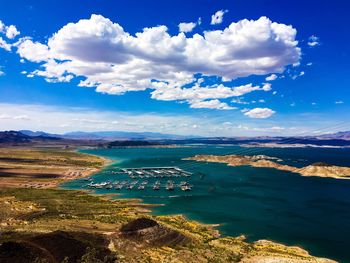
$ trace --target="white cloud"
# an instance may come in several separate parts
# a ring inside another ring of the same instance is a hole
[[[0,33],[1,33],[5,34],[7,38],[12,39],[13,39],[18,35],[21,33],[17,30],[16,26],[13,25],[7,26],[0,20]]]
[[[0,119],[11,119],[11,116],[7,114],[0,114]],[[1,28],[1,20],[0,22],[0,30]]]
[[[345,103],[341,100],[339,101],[335,101],[335,104],[341,104]]]
[[[305,65],[310,66],[314,65],[313,64],[312,62],[309,62]]]
[[[0,35],[0,48],[2,48],[6,50],[7,51],[11,51],[11,44],[7,43]]]
[[[0,119],[5,120],[30,120],[30,118],[26,115],[23,114],[19,115],[12,115],[4,114],[0,114]]]
[[[224,14],[228,12],[228,10],[220,10],[218,11],[214,14],[211,16],[211,25],[220,24],[223,22],[223,18]]]
[[[180,100],[181,101],[186,101],[190,104],[192,108],[198,108],[200,104],[202,109],[206,104],[210,108],[214,108],[214,105],[217,105],[216,109],[228,109],[224,102],[220,104],[218,99],[222,99],[241,96],[248,93],[259,90],[263,90],[263,88],[249,84],[236,87],[227,87],[222,84],[216,86],[210,87],[200,87],[197,81],[193,87],[189,88],[169,88],[166,84],[158,83],[160,85],[151,93],[153,99],[168,101]],[[209,100],[212,99],[210,102],[205,100]]]
[[[0,71],[0,77],[5,75],[5,72],[1,70]]]
[[[271,90],[271,86],[273,86],[269,83],[264,83],[263,88],[262,86],[262,90],[266,91],[270,91]]]
[[[193,22],[185,23],[184,21],[182,24],[181,22],[178,26],[179,28],[179,32],[183,32],[185,33],[193,31],[193,30],[196,26],[197,24]]]
[[[306,74],[305,73],[304,71],[299,72],[301,73],[292,76],[290,77],[294,80],[297,79],[297,78],[302,76]]]
[[[276,74],[272,74],[264,79],[267,81],[272,81],[277,79],[278,78]]]
[[[244,99],[242,98],[238,98],[236,99],[232,99],[231,102],[233,103],[246,105],[250,103],[242,100]]]
[[[23,115],[14,116],[13,118],[16,120],[30,120],[30,119],[27,115],[23,114]]]
[[[313,47],[319,45],[320,45],[319,40],[319,38],[317,36],[313,35],[309,37],[308,42],[307,44],[311,47]]]
[[[37,62],[47,61],[49,57],[49,51],[47,46],[38,42],[34,42],[30,39],[22,39],[18,45],[17,53],[22,57],[25,58],[30,61]]]
[[[16,37],[16,36],[20,34],[20,33],[14,25],[11,25],[7,27],[6,30],[6,34],[7,38],[12,39]]]
[[[5,28],[5,24],[0,20],[0,33],[3,33]]]
[[[44,105],[12,104],[0,103],[0,121],[2,130],[20,130],[24,129],[35,130],[41,130],[53,133],[61,133],[80,130],[87,131],[112,131],[157,132],[186,135],[217,136],[246,136],[267,135],[277,132],[284,135],[292,135],[305,129],[312,131],[316,127],[297,127],[287,122],[281,127],[280,120],[277,121],[269,120],[265,127],[265,122],[259,122],[261,126],[257,126],[257,120],[242,117],[237,119],[235,115],[240,113],[232,111],[229,115],[216,112],[212,115],[210,110],[207,113],[199,112],[189,115],[185,113],[177,114],[142,113],[115,111],[97,111],[92,109],[77,107],[60,107]],[[25,116],[30,117],[30,121],[15,116]],[[318,130],[325,125],[324,122],[319,122]],[[227,116],[223,118],[219,116]]]
[[[69,23],[63,27],[50,38],[47,43],[40,43],[24,37],[17,45],[17,52],[21,57],[33,62],[40,63],[39,68],[29,73],[28,77],[39,76],[43,77],[49,82],[68,82],[74,78],[83,78],[78,85],[82,87],[95,87],[97,92],[120,95],[126,92],[150,89],[153,99],[164,100],[206,101],[237,96],[257,90],[269,90],[270,86],[265,84],[263,88],[246,85],[232,89],[221,84],[216,87],[200,86],[193,85],[196,81],[196,74],[208,77],[216,76],[225,80],[229,80],[252,75],[263,75],[283,72],[286,66],[299,62],[301,51],[296,40],[296,30],[291,26],[272,22],[266,16],[254,21],[245,19],[232,24],[223,30],[208,31],[188,37],[182,32],[176,35],[169,35],[166,26],[160,26],[144,29],[134,35],[127,32],[118,24],[100,15],[92,15],[90,19],[83,19],[75,23]]]
[[[202,101],[196,101],[190,102],[190,107],[193,108],[202,108],[215,109],[228,110],[237,109],[234,107],[232,107],[227,104],[228,103],[220,102],[219,100],[215,99],[214,100]]]
[[[276,112],[268,108],[255,108],[245,112],[244,115],[245,115],[251,118],[257,118],[262,119],[271,117],[271,116]]]

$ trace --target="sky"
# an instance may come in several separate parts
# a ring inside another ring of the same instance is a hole
[[[6,3],[0,10],[0,130],[13,130],[28,129],[59,133],[74,131],[147,131],[186,135],[217,136],[250,136],[265,135],[276,136],[318,134],[350,129],[350,68],[349,64],[350,48],[349,19],[350,3],[341,0],[323,1],[232,0],[228,1],[211,0],[191,1],[107,1],[102,0],[50,1],[24,1],[14,0]]]

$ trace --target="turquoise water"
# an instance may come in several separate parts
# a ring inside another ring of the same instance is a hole
[[[321,161],[337,165],[350,166],[350,149],[295,149],[241,148],[237,146],[231,147],[197,146],[199,147],[164,148],[96,149],[82,151],[106,157],[116,161],[104,170],[112,170],[119,167],[166,166],[177,166],[195,174],[189,180],[194,187],[191,192],[183,192],[179,189],[169,192],[164,189],[157,191],[150,189],[142,190],[113,190],[97,189],[96,193],[120,193],[122,197],[142,198],[145,203],[164,204],[153,209],[153,214],[183,214],[190,218],[206,223],[221,223],[219,229],[223,235],[236,236],[242,234],[246,235],[249,241],[261,239],[268,239],[290,245],[298,245],[308,250],[311,254],[335,259],[341,262],[350,262],[350,180],[341,180],[312,177],[303,177],[297,174],[266,168],[255,168],[246,166],[238,167],[230,167],[222,164],[186,161],[181,159],[198,154],[225,154],[232,153],[256,155],[263,154],[283,159],[284,163],[300,167],[317,161]],[[128,176],[107,174],[103,171],[93,176],[94,182],[100,182],[108,180],[126,180]],[[72,189],[88,189],[84,180],[76,180],[65,184],[61,187]],[[147,179],[151,184],[156,180]],[[165,183],[168,179],[162,179]]]

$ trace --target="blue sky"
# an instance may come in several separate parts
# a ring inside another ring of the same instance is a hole
[[[209,136],[280,135],[319,133],[349,129],[350,110],[349,24],[347,17],[350,5],[345,1],[284,1],[233,0],[229,1],[123,1],[10,1],[0,11],[0,129],[29,129],[62,132],[77,130],[106,130],[155,131],[169,133],[205,135]]]

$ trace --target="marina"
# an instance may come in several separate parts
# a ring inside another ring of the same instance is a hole
[[[178,167],[142,167],[138,168],[120,168],[119,170],[115,171],[109,171],[106,173],[115,174],[126,174],[132,179],[141,178],[139,179],[148,178],[169,178],[174,177],[172,178],[181,177],[189,177],[193,174],[189,172],[182,169]]]
[[[105,189],[109,190],[113,189],[118,190],[124,189],[131,190],[145,190],[147,187],[156,191],[162,189],[164,189],[168,191],[172,191],[176,188],[178,188],[182,190],[183,191],[191,191],[193,186],[188,183],[190,182],[182,182],[179,184],[175,184],[174,181],[169,180],[164,184],[163,182],[163,184],[159,181],[157,181],[153,184],[152,185],[147,182],[149,181],[141,181],[143,182],[125,180],[120,182],[118,181],[112,182],[114,181],[107,181],[99,183],[90,182],[87,186],[88,188],[99,189]]]
[[[183,191],[191,191],[193,186],[187,181],[183,181],[176,183],[169,178],[173,178],[177,180],[184,177],[188,178],[192,176],[192,173],[175,166],[172,167],[150,167],[128,168],[120,168],[113,170],[105,171],[105,174],[116,175],[121,175],[123,179],[126,176],[130,178],[130,180],[117,181],[109,180],[102,182],[94,182],[92,178],[85,178],[84,181],[88,182],[87,187],[97,189],[105,189],[109,190],[111,189],[120,190],[124,189],[129,190],[140,190],[151,189],[155,191],[159,190],[164,189],[168,191],[174,191],[175,189],[179,189]],[[147,179],[151,179],[154,183],[150,183]],[[169,179],[165,182],[162,182],[162,179]],[[157,179],[157,181],[153,180]]]

